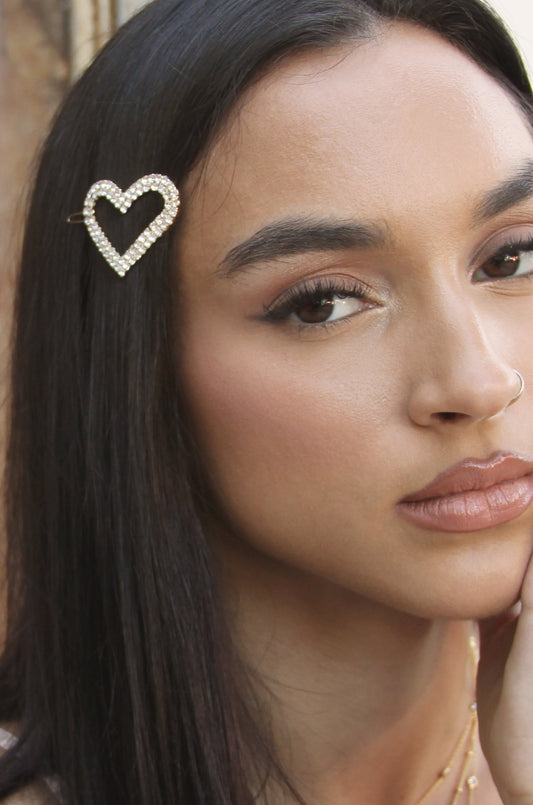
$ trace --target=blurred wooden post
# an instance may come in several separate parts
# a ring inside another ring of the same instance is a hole
[[[71,76],[73,80],[81,74],[114,31],[134,13],[145,4],[145,0],[70,0],[70,62]]]

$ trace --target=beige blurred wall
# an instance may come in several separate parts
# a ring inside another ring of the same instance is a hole
[[[46,13],[40,13],[39,7],[26,0],[3,0],[0,13],[0,154],[0,239],[0,339],[3,347],[5,342],[6,318],[15,260],[19,242],[21,214],[30,171],[38,144],[66,84],[66,63],[61,48],[61,41],[51,36],[61,18],[52,13],[53,9],[50,2]],[[0,360],[5,357],[3,351]]]
[[[533,75],[533,0],[490,0],[490,3],[497,12],[504,20],[520,48],[530,74]]]
[[[28,0],[0,0],[0,120],[0,402],[0,471],[2,467],[6,407],[9,333],[10,328],[14,278],[21,236],[23,213],[29,180],[38,145],[66,85],[67,71],[62,30],[63,18],[58,0],[45,0],[41,3]]]

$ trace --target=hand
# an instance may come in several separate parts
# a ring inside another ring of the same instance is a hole
[[[480,643],[481,655],[478,676],[478,709],[481,744],[504,805],[533,805],[533,561],[530,561],[524,580],[521,593],[521,604],[502,616],[480,624]]]

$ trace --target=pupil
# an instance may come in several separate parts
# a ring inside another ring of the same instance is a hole
[[[332,299],[322,299],[301,307],[298,311],[298,316],[303,323],[318,323],[326,321],[330,316],[333,310],[334,302]]]

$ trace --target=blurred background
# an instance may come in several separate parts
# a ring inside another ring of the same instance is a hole
[[[504,20],[520,47],[530,72],[530,76],[533,76],[533,2],[530,0],[490,0],[489,4],[493,7]]]
[[[54,111],[68,86],[91,60],[113,31],[144,4],[145,0],[0,0],[0,207],[0,428],[5,392],[5,379],[12,293],[25,202],[38,149]],[[533,68],[533,0],[492,0],[492,5],[505,20],[518,41],[531,72]]]

